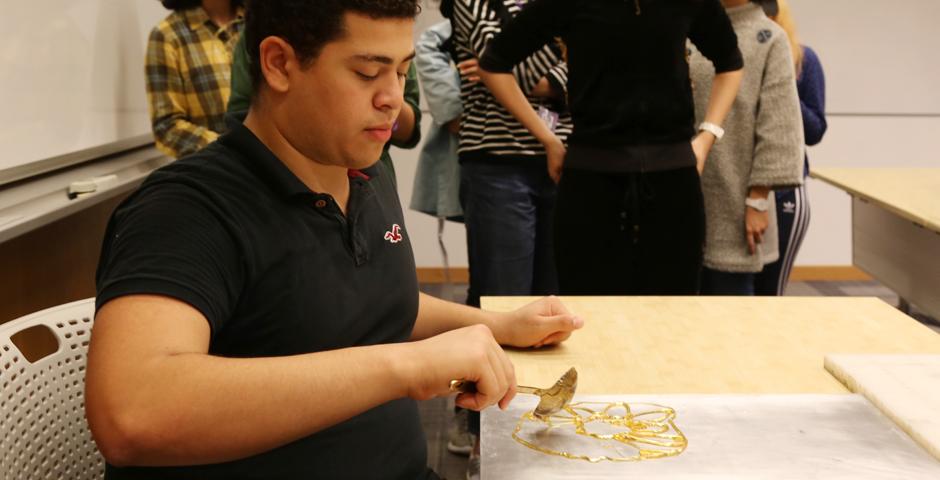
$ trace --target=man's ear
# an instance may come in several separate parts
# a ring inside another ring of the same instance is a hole
[[[280,93],[284,93],[288,91],[289,87],[289,76],[291,71],[295,70],[294,65],[297,61],[294,50],[284,39],[274,36],[270,36],[261,41],[259,48],[259,59],[261,72],[271,90]]]

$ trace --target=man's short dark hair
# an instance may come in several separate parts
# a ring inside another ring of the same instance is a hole
[[[189,9],[201,6],[201,0],[161,0],[161,2],[164,7],[175,11]],[[243,0],[232,0],[232,6],[236,8],[244,5],[244,1]]]
[[[248,0],[244,32],[247,52],[249,60],[253,91],[257,92],[263,80],[260,65],[260,42],[270,36],[280,37],[291,45],[301,63],[308,64],[318,56],[324,45],[343,36],[344,16],[347,12],[359,13],[375,19],[389,18],[406,19],[414,18],[420,12],[419,0]]]

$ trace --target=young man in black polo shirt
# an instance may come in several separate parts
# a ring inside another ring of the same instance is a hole
[[[250,3],[246,25],[256,93],[247,119],[206,149],[154,173],[113,215],[105,239],[98,275],[98,307],[86,378],[86,410],[92,432],[108,463],[107,478],[215,479],[220,478],[435,478],[426,466],[425,444],[414,400],[447,395],[451,378],[476,381],[478,393],[458,395],[457,404],[477,410],[496,404],[505,407],[515,394],[513,367],[499,345],[532,346],[561,342],[583,323],[554,299],[544,299],[512,313],[489,313],[418,294],[411,245],[396,192],[378,159],[402,103],[404,77],[413,56],[412,30],[417,0],[267,0]]]

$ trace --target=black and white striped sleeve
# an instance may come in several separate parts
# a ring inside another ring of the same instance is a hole
[[[498,14],[489,4],[488,0],[456,0],[454,9],[455,37],[467,50],[468,55],[482,60],[490,48],[492,40],[499,35],[502,27]],[[528,95],[543,77],[547,76],[561,61],[560,49],[555,46],[551,37],[528,55],[501,71],[505,73],[512,73],[523,91]],[[518,5],[514,4],[504,7],[513,12],[518,11]],[[531,7],[527,5],[524,11]],[[516,22],[513,20],[510,25]]]
[[[486,53],[481,58],[481,67],[489,71],[506,73],[515,66],[540,53],[553,48],[554,39],[564,34],[572,12],[566,12],[571,6],[567,0],[536,0],[526,5],[518,15],[492,40]]]

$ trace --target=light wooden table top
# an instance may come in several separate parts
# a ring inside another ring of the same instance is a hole
[[[908,220],[940,233],[940,168],[818,168],[811,171],[811,176],[831,184],[853,195],[877,204]]]
[[[554,348],[509,350],[520,384],[542,387],[550,386],[568,368],[575,365],[579,373],[579,394],[716,393],[848,393],[844,386],[824,370],[824,355],[834,353],[940,353],[940,335],[877,298],[773,297],[566,297],[562,299],[569,309],[585,319],[585,326],[563,344]],[[499,311],[511,310],[534,299],[523,297],[485,297],[483,308]]]

